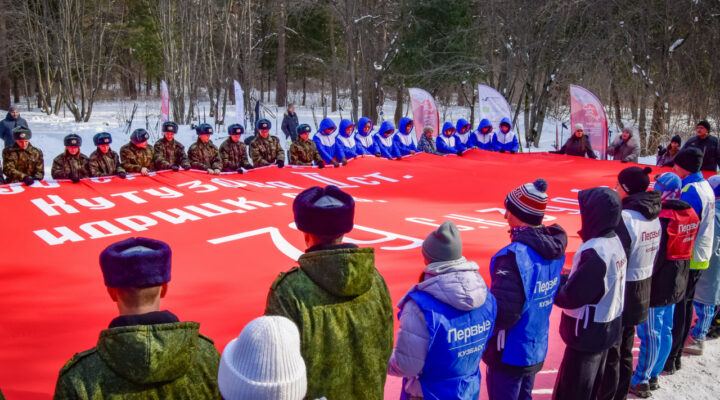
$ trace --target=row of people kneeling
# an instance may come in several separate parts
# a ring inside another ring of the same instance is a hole
[[[124,178],[128,172],[145,174],[159,170],[199,169],[216,175],[222,172],[243,172],[252,168],[274,164],[281,168],[285,165],[285,153],[278,138],[269,134],[271,122],[263,119],[256,124],[256,134],[247,146],[241,139],[246,129],[238,123],[228,126],[228,137],[218,149],[210,139],[214,129],[208,124],[201,124],[195,128],[198,138],[186,153],[183,145],[174,139],[179,126],[170,120],[161,124],[163,137],[152,146],[148,145],[149,133],[143,129],[136,129],[131,135],[129,143],[121,147],[119,154],[111,149],[112,137],[107,131],[96,134],[92,139],[97,149],[88,157],[81,153],[82,138],[76,134],[69,134],[64,139],[65,151],[54,159],[51,171],[52,179],[69,179],[75,182],[85,178],[117,175]],[[477,131],[471,132],[471,125],[461,118],[456,127],[446,121],[441,132],[435,139],[433,129],[426,126],[418,147],[412,137],[413,121],[403,117],[399,123],[399,132],[395,135],[395,126],[388,121],[382,123],[377,133],[372,134],[373,122],[365,116],[358,121],[357,133],[353,123],[346,119],[341,121],[338,133],[334,134],[338,127],[328,117],[322,120],[318,131],[310,141],[311,126],[304,124],[297,126],[298,139],[288,149],[290,165],[325,167],[332,164],[335,168],[346,164],[348,160],[365,155],[389,158],[398,158],[422,151],[434,154],[462,154],[465,150],[476,148],[495,151],[516,153],[519,146],[517,138],[512,131],[510,120],[506,118],[500,124],[500,132],[493,134],[490,122],[486,119],[482,120]],[[30,144],[32,131],[23,125],[12,130],[15,144],[3,150],[4,181],[0,173],[0,183],[23,182],[30,185],[44,177],[43,152]]]
[[[403,377],[401,398],[477,399],[480,391],[480,359],[486,362],[489,399],[530,399],[536,373],[542,369],[547,351],[552,304],[563,308],[559,330],[566,347],[554,388],[554,399],[626,398],[628,391],[647,397],[661,370],[676,371],[691,319],[693,302],[717,304],[719,259],[711,252],[720,230],[715,230],[715,198],[720,196],[720,178],[712,177],[712,187],[699,172],[703,154],[696,149],[685,149],[675,158],[675,171],[657,176],[654,191],[648,191],[650,170],[631,166],[619,174],[615,191],[603,186],[578,192],[582,241],[568,274],[562,273],[568,236],[560,225],[543,226],[547,185],[543,179],[515,188],[504,200],[511,241],[490,260],[491,286],[487,287],[476,263],[464,258],[459,230],[448,220],[426,237],[421,249],[425,265],[419,281],[399,302],[400,329],[393,347],[393,309],[386,283],[375,267],[373,249],[342,243],[344,235],[353,230],[355,202],[351,196],[332,186],[306,189],[293,201],[294,218],[308,248],[298,261],[299,266],[279,275],[269,291],[265,315],[247,325],[238,338],[227,344],[221,358],[209,339],[197,335],[198,323],[184,322],[158,307],[170,277],[170,251],[166,244],[148,239],[131,239],[111,245],[99,258],[106,285],[121,314],[100,336],[97,348],[74,356],[60,372],[55,398],[99,398],[105,393],[143,393],[149,396],[240,399],[382,399],[386,374]],[[703,310],[686,348],[703,338],[713,311]],[[639,361],[633,375],[631,350],[636,327],[641,340]],[[150,350],[156,363],[139,365]],[[151,345],[160,340],[167,346]]]

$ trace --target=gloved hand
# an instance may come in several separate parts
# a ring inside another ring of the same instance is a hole
[[[121,172],[119,172],[118,175],[121,179],[126,179],[127,175],[127,173],[123,171]]]
[[[172,171],[177,172],[179,171],[179,166],[175,165],[172,165],[171,168]]]
[[[277,160],[276,161],[277,167],[279,168],[283,168],[285,164],[284,161],[284,160],[279,159]]]
[[[377,157],[381,157],[382,156],[381,153],[375,153],[374,155]]]
[[[346,158],[342,158],[340,161],[340,163],[344,166],[346,166],[348,162]]]
[[[27,186],[31,186],[34,182],[34,178],[28,175],[26,175],[23,179],[24,184]]]
[[[499,153],[500,152],[501,153],[505,153],[505,149],[500,149]]]
[[[513,150],[510,151],[511,154],[515,154],[516,152]]]
[[[657,154],[659,158],[660,157],[662,156],[666,153],[667,149],[660,145],[658,146],[658,150]]]
[[[331,161],[334,167],[337,168],[340,166],[338,162],[335,160],[333,160]]]
[[[208,168],[207,171],[207,173],[212,175],[213,173],[214,175],[214,170],[210,168]]]
[[[458,151],[456,154],[459,156],[463,156],[463,152],[462,151]]]
[[[621,160],[621,163],[628,163],[628,161],[626,160]]]
[[[325,168],[325,163],[323,161],[319,161],[317,162],[317,166],[320,170],[321,169]]]
[[[74,173],[70,175],[70,180],[74,183],[79,183],[80,180],[77,174]]]
[[[252,165],[248,163],[248,164],[243,165],[243,168],[246,170],[250,170],[254,168],[254,166],[252,166]]]
[[[183,166],[184,171],[185,170],[189,170],[191,169],[191,165],[189,164],[187,164]]]
[[[401,158],[403,157],[399,156],[395,158],[395,160],[399,160],[398,161],[403,159]]]
[[[219,175],[221,172],[221,170],[219,169],[214,169],[213,172],[214,175]]]
[[[244,172],[242,168],[238,168],[237,171],[238,174],[243,174]]]
[[[416,151],[412,150],[410,152],[411,156],[412,155],[416,154]]]

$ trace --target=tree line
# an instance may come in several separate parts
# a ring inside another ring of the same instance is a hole
[[[505,95],[514,110],[513,121],[523,120],[525,142],[537,146],[546,116],[568,119],[568,84],[578,84],[592,90],[606,106],[609,117],[620,129],[629,123],[638,128],[644,155],[698,118],[720,119],[720,94],[715,86],[720,74],[720,2],[645,0],[628,1],[556,0],[393,0],[266,0],[26,0],[20,1],[0,0],[4,16],[0,20],[0,109],[25,96],[46,114],[57,114],[63,106],[79,121],[89,120],[96,99],[157,96],[160,79],[169,83],[173,119],[186,124],[198,117],[198,101],[210,101],[209,115],[223,122],[228,105],[234,103],[233,79],[244,87],[246,105],[253,100],[272,101],[283,107],[289,102],[343,111],[355,121],[360,115],[397,120],[407,112],[407,88],[418,86],[430,91],[442,109],[451,105],[466,106],[475,124],[476,84],[487,84]],[[394,117],[379,115],[386,99],[398,101]]]

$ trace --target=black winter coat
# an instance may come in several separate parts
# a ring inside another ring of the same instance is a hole
[[[654,266],[652,278],[650,301],[650,307],[663,307],[672,304],[676,304],[684,298],[689,277],[689,268],[690,260],[666,260],[668,238],[667,229],[670,219],[660,217],[662,229],[660,248]],[[670,200],[662,203],[662,209],[679,210],[683,210],[691,208],[690,204],[684,201],[678,200]]]
[[[701,150],[704,154],[701,169],[705,171],[717,171],[717,168],[720,164],[720,143],[715,136],[708,135],[704,140],[696,136],[688,140],[683,147],[683,149],[691,147],[695,147]]]
[[[556,151],[552,151],[549,153],[560,154],[564,154],[568,155],[584,157],[586,156],[593,159],[597,158],[591,146],[589,138],[585,135],[579,138],[574,135],[572,135],[560,149]]]
[[[285,133],[286,138],[290,138],[293,143],[295,142],[298,136],[297,133],[297,128],[299,124],[298,118],[296,113],[291,113],[287,110],[284,114],[283,119],[281,126],[281,130]]]
[[[12,133],[13,129],[18,126],[22,126],[29,127],[27,121],[20,117],[16,119],[12,118],[9,112],[8,112],[4,120],[0,124],[0,137],[4,142],[4,147],[7,148],[12,146],[15,142]]]
[[[652,277],[639,281],[626,281],[623,314],[623,326],[628,327],[637,325],[647,320],[651,289]],[[634,194],[627,197],[622,200],[622,208],[626,210],[632,210],[640,213],[649,220],[657,218],[661,210],[661,194],[657,191],[647,191]],[[624,248],[627,259],[630,260],[631,240],[625,224],[621,219],[617,227],[616,232]]]

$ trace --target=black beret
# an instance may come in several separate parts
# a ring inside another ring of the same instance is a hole
[[[140,128],[133,131],[131,135],[131,142],[135,144],[144,143],[142,142],[147,142],[149,138],[149,133],[144,129]]]
[[[311,133],[312,129],[308,124],[300,124],[296,129],[297,134]]]
[[[112,138],[110,134],[107,132],[101,132],[94,135],[93,140],[95,146],[103,145],[105,144],[109,144],[112,142]]]
[[[13,138],[15,140],[27,140],[31,139],[32,135],[32,133],[30,129],[24,126],[21,125],[16,127],[12,130]]]
[[[344,192],[337,187],[330,185],[325,188],[317,187],[312,187],[305,190],[296,197],[293,203],[294,218],[298,229],[303,232],[323,236],[340,236],[351,231],[353,227],[355,202],[352,196]]]
[[[240,124],[233,124],[229,126],[228,127],[228,134],[231,135],[242,135],[244,132],[244,127]]]
[[[703,159],[703,154],[701,150],[695,147],[687,147],[689,148],[682,149],[676,156],[673,161],[677,165],[691,173],[695,173],[699,171],[701,167]]]
[[[81,146],[82,144],[82,139],[79,135],[75,134],[70,134],[64,137],[64,146],[68,147],[69,146]]]
[[[162,132],[170,132],[177,133],[178,131],[178,126],[175,122],[171,121],[164,121],[162,125],[162,129],[161,127]]]
[[[167,244],[161,241],[139,237],[131,238],[110,245],[100,254],[100,265],[103,273],[105,286],[115,288],[143,288],[163,285],[171,280],[171,249]]]

